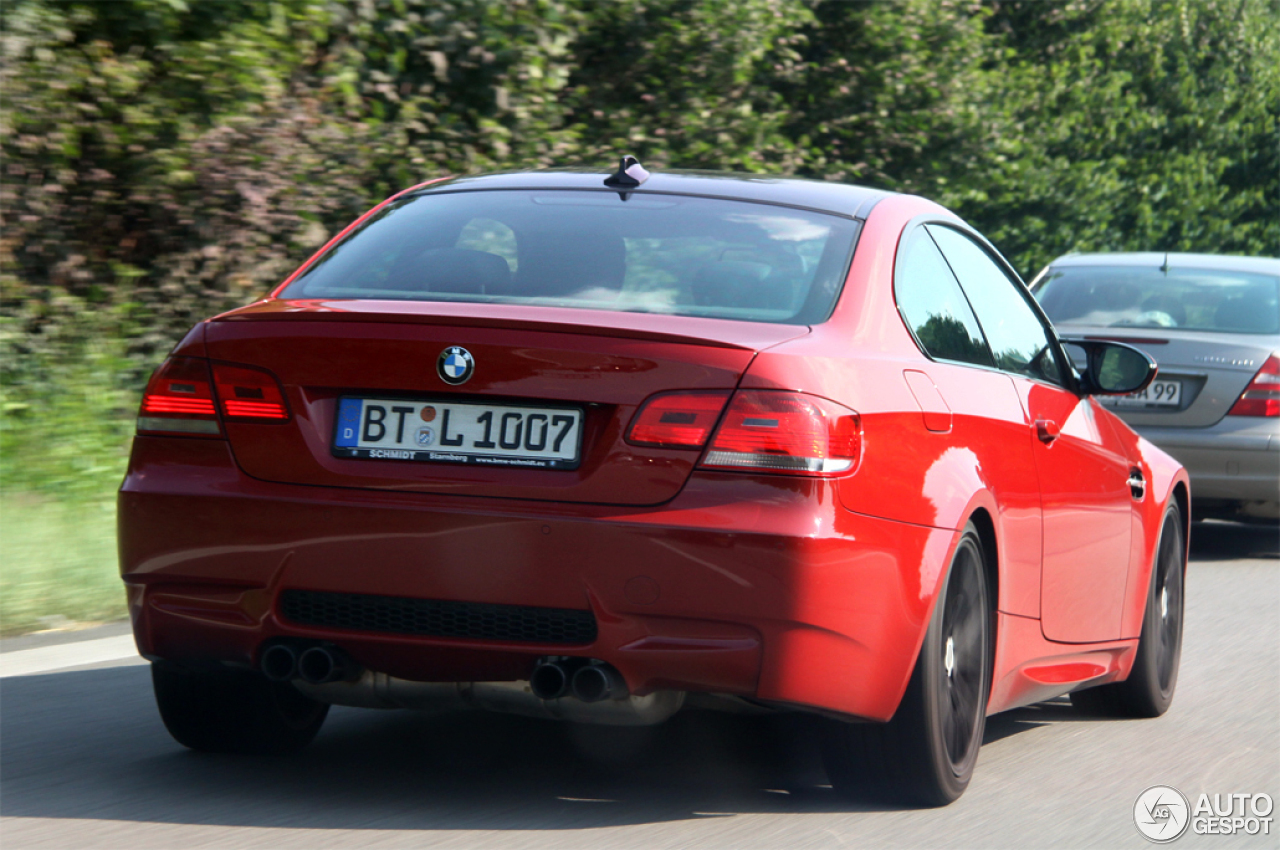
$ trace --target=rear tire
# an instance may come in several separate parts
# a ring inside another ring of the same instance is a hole
[[[1144,619],[1134,665],[1127,680],[1071,693],[1072,705],[1082,713],[1096,716],[1115,717],[1154,718],[1166,712],[1172,701],[1177,681],[1183,630],[1186,550],[1180,511],[1176,503],[1171,503],[1165,513],[1149,585]]]
[[[260,674],[246,671],[192,671],[163,661],[152,664],[153,689],[162,720],[172,737],[185,747],[201,752],[280,755],[299,750],[313,740],[327,716],[329,706],[305,697],[290,684],[270,681]]]
[[[892,719],[886,724],[855,724],[828,721],[823,753],[829,779],[837,792],[846,797],[932,807],[947,805],[959,797],[969,784],[982,741],[991,673],[992,619],[982,544],[972,524],[967,527],[952,560],[903,700]]]

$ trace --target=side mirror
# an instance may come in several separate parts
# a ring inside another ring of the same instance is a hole
[[[1139,391],[1147,387],[1157,374],[1157,365],[1154,359],[1136,347],[1122,343],[1103,340],[1079,338],[1063,338],[1063,342],[1072,361],[1082,376],[1082,388],[1088,395],[1125,395]]]

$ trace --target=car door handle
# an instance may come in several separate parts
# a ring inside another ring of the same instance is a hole
[[[1145,493],[1145,481],[1140,469],[1133,469],[1126,483],[1129,487],[1133,499],[1140,501],[1143,497]]]
[[[1035,423],[1037,439],[1046,444],[1052,443],[1059,436],[1059,429],[1057,425],[1053,420],[1043,419],[1038,419]]]

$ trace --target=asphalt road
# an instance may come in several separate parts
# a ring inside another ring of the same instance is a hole
[[[1280,800],[1280,541],[1275,531],[1217,524],[1196,527],[1189,573],[1185,644],[1177,698],[1168,715],[1155,721],[1084,720],[1062,699],[991,718],[974,782],[961,800],[947,809],[912,811],[848,805],[835,799],[826,783],[805,718],[751,719],[689,711],[659,729],[620,732],[485,715],[424,716],[337,708],[312,748],[286,759],[203,756],[184,751],[166,736],[151,699],[147,669],[136,658],[35,675],[9,675],[0,686],[0,844],[7,850],[29,848],[359,847],[643,848],[972,847],[1149,847],[1131,819],[1135,798],[1151,784],[1173,785],[1195,803],[1199,794],[1265,792]],[[1271,836],[1183,835],[1175,847],[1280,847],[1274,823]]]

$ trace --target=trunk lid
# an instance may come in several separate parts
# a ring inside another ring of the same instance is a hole
[[[626,505],[657,505],[677,495],[698,459],[697,451],[630,446],[623,436],[638,406],[652,394],[669,390],[732,389],[759,350],[808,333],[808,327],[656,315],[545,307],[369,301],[307,302],[267,300],[215,318],[206,324],[206,346],[210,359],[267,368],[280,380],[293,415],[288,423],[226,422],[226,431],[238,463],[249,476],[272,482],[392,491]],[[333,456],[339,398],[383,398],[536,407],[574,407],[583,410],[581,460],[576,469],[537,469]],[[461,386],[449,386],[436,371],[441,351],[454,345],[467,349],[475,360],[473,377]]]
[[[1272,335],[1254,335],[1161,329],[1126,329],[1071,326],[1060,329],[1064,335],[1126,342],[1146,352],[1156,360],[1159,368],[1156,382],[1177,381],[1181,387],[1177,405],[1162,405],[1155,398],[1141,405],[1128,404],[1113,397],[1100,397],[1101,401],[1133,427],[1211,427],[1226,415],[1272,352],[1280,349],[1280,338]]]

